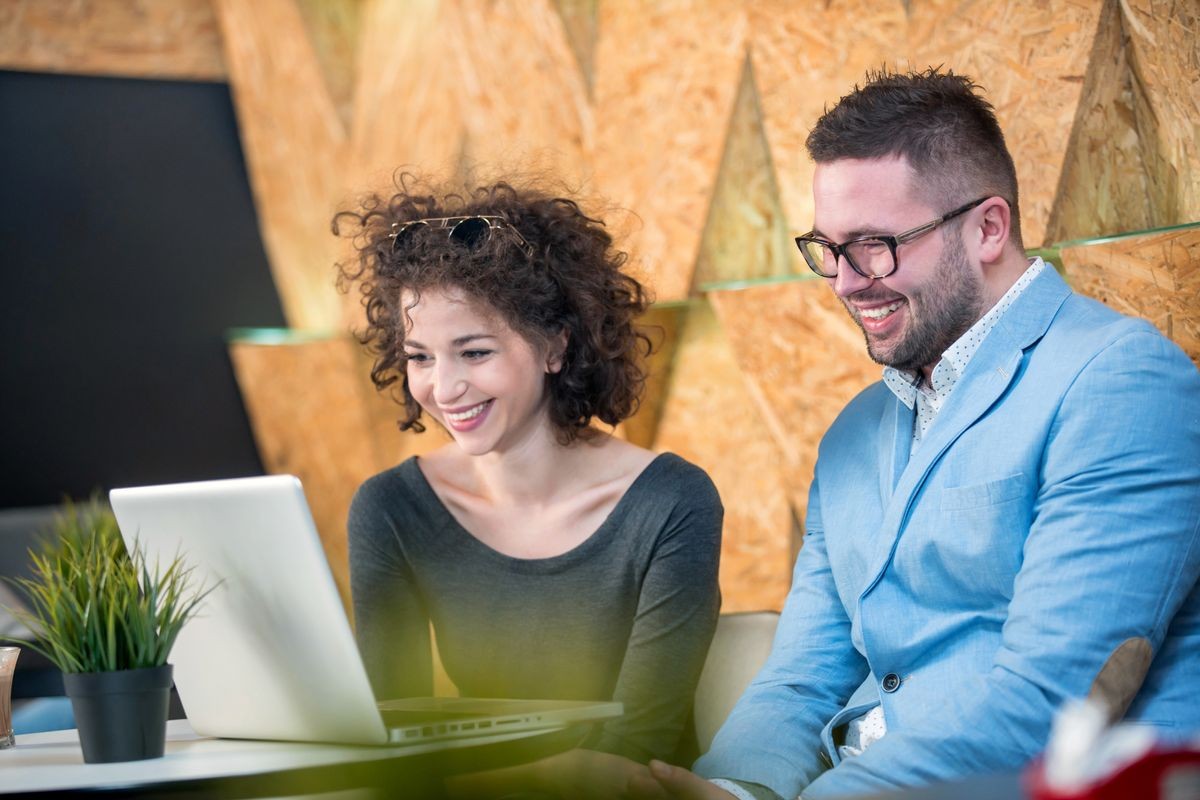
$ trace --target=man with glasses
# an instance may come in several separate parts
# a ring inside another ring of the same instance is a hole
[[[692,773],[654,762],[641,791],[683,797],[825,798],[1015,770],[1044,749],[1054,712],[1069,698],[1091,696],[1117,718],[1138,720],[1179,736],[1200,729],[1195,683],[1200,669],[1200,375],[1186,356],[1151,326],[1072,293],[1053,268],[1025,256],[1020,232],[1016,172],[991,106],[963,76],[931,70],[914,74],[876,73],[821,118],[806,142],[814,162],[815,226],[796,240],[809,267],[824,278],[863,332],[869,354],[884,367],[882,379],[850,402],[821,442],[806,518],[806,536],[771,656]],[[821,375],[804,376],[819,391]]]

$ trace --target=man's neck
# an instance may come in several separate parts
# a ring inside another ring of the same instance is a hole
[[[932,385],[932,372],[941,360],[940,356],[937,361],[920,368],[916,373],[916,378],[914,385],[918,390]]]
[[[1004,259],[985,268],[984,293],[985,299],[979,312],[971,323],[964,328],[950,345],[951,347],[992,310],[1032,264],[1032,260],[1010,247]],[[915,385],[918,389],[932,385],[932,373],[943,358],[940,354],[937,359],[917,370]]]
[[[1032,262],[1025,254],[1010,244],[1005,250],[1001,260],[983,266],[985,304],[976,321],[988,313],[1008,291],[1028,268]]]

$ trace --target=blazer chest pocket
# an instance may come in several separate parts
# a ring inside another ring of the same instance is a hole
[[[966,486],[943,488],[940,506],[942,512],[963,511],[994,506],[1024,498],[1030,488],[1023,472],[1003,478]]]
[[[1011,598],[1014,577],[1020,566],[1024,541],[1029,529],[1033,488],[1023,473],[967,486],[943,488],[936,521],[930,520],[931,530],[937,530],[920,554],[922,564],[937,580],[950,587],[956,602],[991,610],[1003,608]]]

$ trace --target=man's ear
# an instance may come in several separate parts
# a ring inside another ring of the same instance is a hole
[[[990,198],[979,207],[979,225],[975,230],[977,237],[977,253],[981,263],[993,263],[1001,260],[1011,232],[1011,209],[1005,200],[997,196]]]
[[[569,339],[569,332],[564,328],[559,334],[551,339],[548,348],[546,358],[546,372],[550,374],[555,374],[561,371],[564,362],[565,352]]]

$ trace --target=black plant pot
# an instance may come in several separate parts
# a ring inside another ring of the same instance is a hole
[[[63,674],[64,688],[71,701],[85,762],[92,763],[131,761],[161,757],[164,752],[166,725],[172,679],[172,665],[108,672]]]

